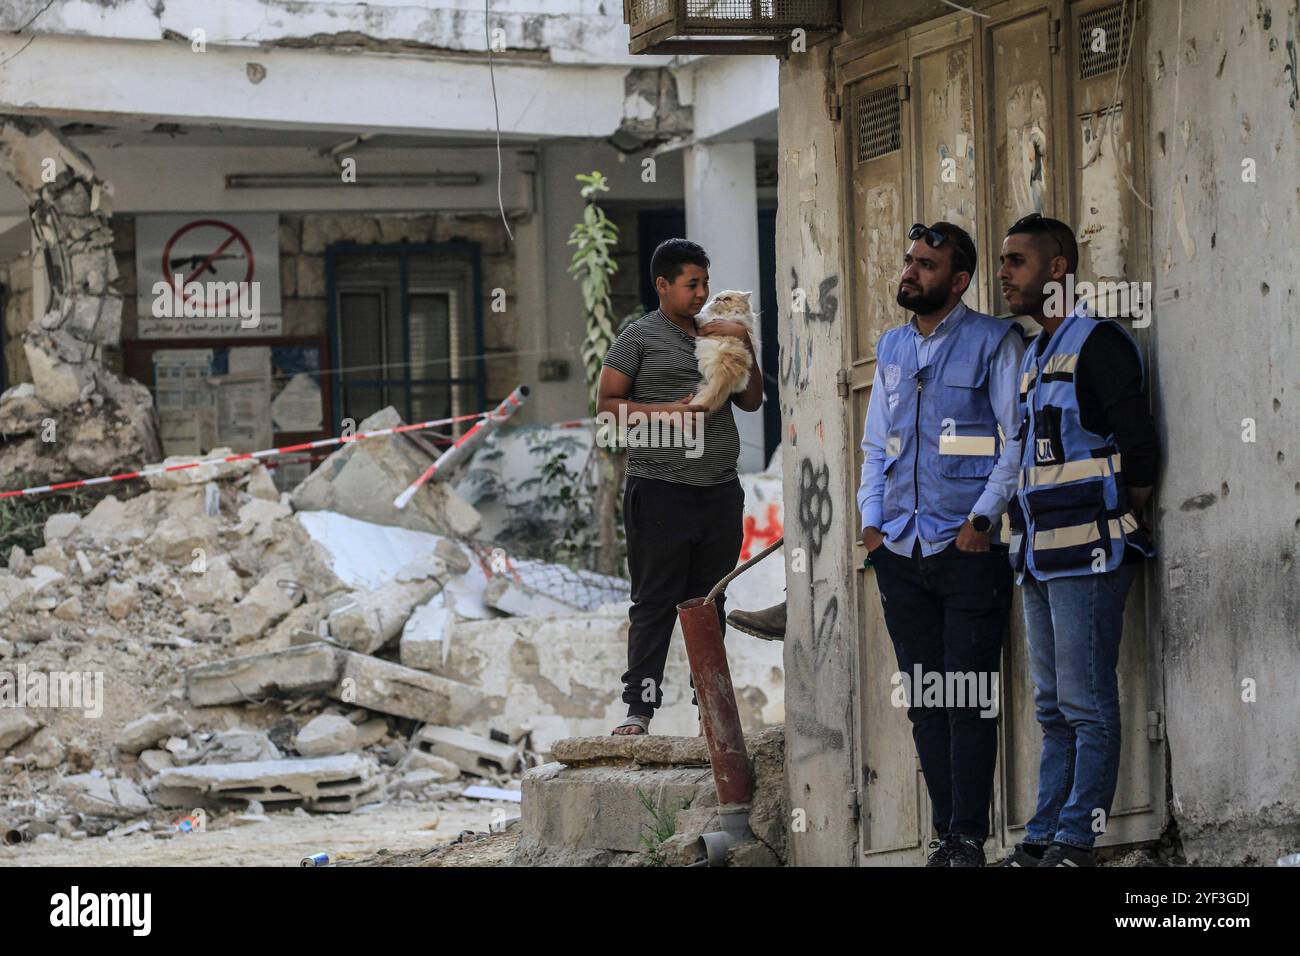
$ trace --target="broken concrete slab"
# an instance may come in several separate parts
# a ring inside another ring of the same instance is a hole
[[[138,758],[140,766],[144,772],[151,776],[155,775],[163,770],[174,766],[172,756],[167,751],[158,749],[149,749],[140,753]]]
[[[165,711],[146,714],[127,724],[118,736],[116,744],[118,749],[126,753],[137,754],[156,745],[170,736],[186,736],[192,731],[188,723],[181,715],[171,711]]]
[[[120,621],[129,616],[135,609],[139,602],[139,594],[138,589],[134,581],[114,581],[109,584],[105,590],[103,602],[104,608],[112,619]]]
[[[348,812],[376,797],[382,784],[374,764],[355,754],[325,757],[235,763],[163,770],[146,787],[157,803],[169,807],[191,807],[204,804],[245,806],[254,800],[273,810],[299,807],[318,812]]]
[[[92,773],[64,777],[58,784],[56,789],[67,797],[69,807],[85,815],[119,818],[132,818],[151,811],[153,807],[149,799],[134,782],[124,778],[110,778]]]
[[[520,753],[509,745],[475,735],[457,727],[443,726],[425,726],[412,738],[411,745],[414,750],[451,761],[465,772],[481,776],[492,773],[510,773],[519,765]]]
[[[480,528],[478,512],[444,482],[428,481],[404,509],[397,509],[392,502],[427,469],[438,452],[418,447],[415,440],[400,434],[347,444],[335,451],[292,491],[291,500],[295,511],[330,511],[378,524],[469,538]],[[379,430],[403,424],[395,409],[388,407],[360,422],[359,431]]]
[[[571,615],[581,610],[577,606],[563,602],[503,575],[490,578],[483,593],[484,604],[504,613],[517,616]]]
[[[201,665],[188,669],[185,674],[186,696],[195,707],[237,703],[271,695],[329,690],[338,686],[342,673],[343,661],[339,650],[322,641],[267,653],[242,657]]]
[[[440,724],[460,724],[470,722],[483,708],[483,695],[477,689],[462,683],[366,655],[338,649],[343,662],[340,680],[328,693],[335,700],[382,713]]]
[[[347,753],[357,748],[358,738],[358,728],[345,717],[333,714],[321,714],[309,721],[296,735],[294,746],[298,753],[305,757],[316,757]]]

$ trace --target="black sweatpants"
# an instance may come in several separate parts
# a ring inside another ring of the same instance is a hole
[[[651,716],[662,703],[663,674],[679,603],[694,597],[703,597],[736,566],[743,541],[744,492],[738,478],[713,486],[699,486],[629,475],[624,496],[624,516],[631,587],[628,669],[622,678],[629,715]],[[715,604],[725,634],[725,601],[720,597]]]

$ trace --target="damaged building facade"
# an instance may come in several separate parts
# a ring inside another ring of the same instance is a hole
[[[4,388],[33,380],[40,400],[51,397],[40,368],[71,349],[77,374],[57,384],[61,393],[86,385],[81,355],[153,389],[166,453],[223,445],[243,451],[331,434],[390,404],[409,422],[480,412],[526,381],[535,391],[521,422],[548,422],[588,415],[581,346],[586,330],[567,240],[584,207],[575,175],[600,170],[611,187],[599,200],[620,231],[612,301],[618,318],[655,303],[647,259],[658,240],[687,233],[715,251],[714,281],[774,297],[773,250],[776,66],[770,59],[631,57],[621,42],[618,11],[593,2],[498,3],[490,20],[458,5],[304,3],[285,9],[257,0],[239,0],[215,9],[56,3],[10,3],[0,15],[0,113],[6,117],[0,155],[0,282],[5,283]],[[775,401],[765,413],[741,413],[743,470],[761,471],[779,440]],[[93,267],[63,218],[41,216],[38,190],[74,197],[96,226]],[[35,320],[47,323],[65,273],[86,286],[66,328],[41,330],[59,346],[33,344]],[[185,384],[202,373],[228,386],[205,396]],[[255,282],[258,314],[225,286]],[[97,294],[113,314],[96,322],[83,306]],[[299,479],[307,466],[286,461],[282,467]],[[205,283],[202,301],[187,294],[190,283]],[[8,416],[27,428],[32,408]],[[775,306],[768,305],[770,336],[775,349]],[[184,315],[187,302],[200,302],[202,315]],[[269,404],[270,417],[242,413]],[[87,81],[110,72],[112,85]]]
[[[1005,316],[995,276],[1001,237],[1016,218],[1035,211],[1069,221],[1080,237],[1080,279],[1140,282],[1146,314],[1123,320],[1142,347],[1166,463],[1153,506],[1160,553],[1129,597],[1120,671],[1125,746],[1115,807],[1100,845],[1177,838],[1189,862],[1272,863],[1300,840],[1300,761],[1293,743],[1300,712],[1289,678],[1297,672],[1299,499],[1296,305],[1300,223],[1297,192],[1296,2],[1009,0],[963,3],[877,1],[843,5],[843,30],[781,60],[779,131],[778,299],[785,304],[801,289],[807,310],[781,309],[779,337],[786,496],[793,517],[787,529],[786,762],[789,804],[806,812],[807,829],[790,834],[792,859],[801,864],[915,863],[923,859],[931,818],[905,712],[889,703],[894,662],[871,570],[864,570],[855,500],[876,339],[903,319],[893,299],[909,224],[946,218],[975,236],[982,260],[968,303]],[[1023,632],[1017,622],[1004,658],[1000,750],[990,844],[998,854],[1020,838],[1034,807],[1038,742]],[[790,561],[797,548],[809,557],[805,574]]]

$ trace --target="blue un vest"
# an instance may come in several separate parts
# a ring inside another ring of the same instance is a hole
[[[948,340],[927,365],[918,369],[911,325],[894,328],[882,335],[877,346],[877,362],[885,389],[888,427],[884,464],[883,531],[891,541],[899,538],[915,510],[920,540],[935,542],[953,538],[979,498],[1001,451],[998,422],[988,394],[988,376],[992,358],[1005,336],[1019,333],[1016,325],[968,309],[947,334]]]
[[[1080,353],[1089,335],[1100,325],[1099,321],[1080,308],[1067,317],[1038,354],[1038,342],[1031,343],[1022,360],[1020,391],[1022,457],[1018,490],[1007,507],[1012,530],[1011,561],[1020,582],[1026,570],[1041,580],[1114,571],[1122,561],[1126,544],[1131,544],[1147,555],[1155,554],[1148,536],[1140,529],[1130,509],[1120,456],[1112,435],[1098,435],[1082,426],[1074,380]],[[1125,334],[1141,364],[1141,352],[1121,324],[1110,322]]]

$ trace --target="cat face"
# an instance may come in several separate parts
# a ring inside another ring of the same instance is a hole
[[[701,311],[696,318],[699,323],[715,320],[739,321],[750,318],[752,314],[750,303],[752,292],[728,290],[717,293],[713,298]]]

